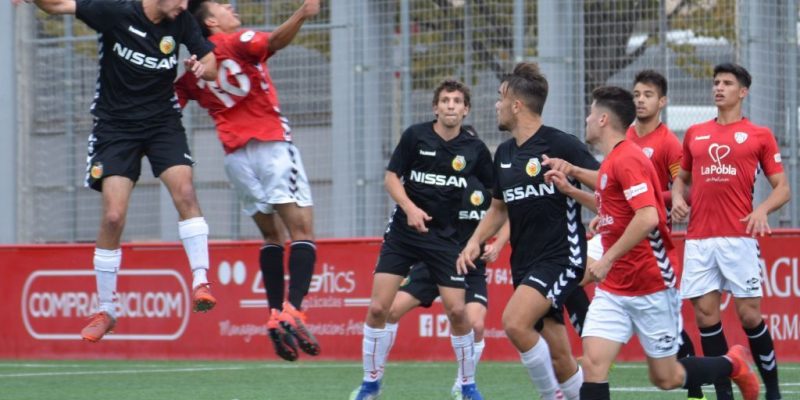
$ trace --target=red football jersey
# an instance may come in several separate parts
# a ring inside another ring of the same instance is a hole
[[[604,160],[599,170],[595,193],[600,220],[599,228],[605,253],[622,235],[634,216],[636,210],[650,206],[655,207],[659,216],[658,227],[627,253],[615,261],[605,280],[598,286],[604,290],[620,295],[631,296],[647,295],[672,287],[676,287],[679,277],[677,258],[667,225],[665,205],[656,187],[660,184],[654,167],[642,151],[640,147],[631,141],[625,140],[616,146]]]
[[[755,125],[745,118],[737,122],[721,126],[714,120],[691,126],[685,136],[683,146],[684,152],[681,167],[692,174],[691,211],[687,234],[687,239],[696,239],[729,236],[739,237],[748,236],[745,232],[746,226],[741,220],[753,211],[753,193],[756,176],[760,165],[767,177],[783,172],[780,153],[775,138],[769,128]]]
[[[629,127],[626,134],[627,139],[639,145],[654,165],[660,184],[660,191],[669,191],[673,179],[679,171],[682,154],[682,147],[680,142],[676,136],[664,123],[660,123],[655,130],[642,137],[639,137],[634,126]]]
[[[216,46],[214,50],[218,67],[218,77],[216,81],[209,82],[195,78],[192,73],[185,73],[175,83],[176,94],[182,107],[190,100],[195,100],[206,109],[215,121],[219,138],[226,152],[230,153],[243,146],[251,139],[263,141],[291,141],[291,131],[287,119],[281,115],[278,99],[278,95],[267,70],[266,61],[272,55],[268,49],[270,33],[249,30],[232,33],[217,33],[208,38]]]

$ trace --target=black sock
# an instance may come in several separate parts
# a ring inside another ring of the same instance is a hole
[[[580,337],[584,323],[590,302],[587,295],[582,287],[577,287],[567,298],[564,304],[567,310],[569,318],[576,332]]]
[[[289,266],[290,280],[288,300],[296,309],[300,310],[302,305],[303,299],[308,292],[313,274],[316,257],[316,248],[313,241],[295,241],[291,243],[291,250],[289,258]]]
[[[267,244],[261,248],[259,261],[261,270],[269,308],[274,309],[282,310],[282,304],[284,296],[284,269],[283,265],[284,249],[281,245]]]
[[[766,400],[781,399],[780,394],[778,376],[778,369],[773,341],[770,332],[762,319],[760,324],[754,328],[750,329],[745,328],[744,330],[748,337],[751,351],[755,362],[766,388]]]
[[[584,382],[580,389],[580,400],[610,400],[610,391],[608,382],[598,383]]]
[[[719,357],[688,357],[678,360],[684,367],[686,372],[685,383],[683,387],[687,389],[713,383],[721,378],[726,378],[731,375],[733,366],[730,360],[725,357],[717,356]]]
[[[681,330],[682,343],[677,354],[677,359],[682,359],[688,357],[693,357],[696,355],[692,340],[691,339],[685,330]],[[686,386],[688,397],[693,398],[703,398],[704,396],[701,386]]]
[[[725,355],[728,350],[728,345],[722,327],[722,323],[720,322],[712,326],[704,328],[700,328],[701,344],[704,356],[708,357],[721,356]],[[717,380],[714,384],[718,400],[732,400],[733,398],[731,381],[728,377]]]

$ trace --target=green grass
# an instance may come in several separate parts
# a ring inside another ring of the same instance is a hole
[[[348,399],[349,394],[361,380],[361,365],[354,362],[303,362],[295,363],[183,361],[28,361],[0,360],[0,399],[108,400],[205,400],[243,400]],[[431,363],[409,362],[388,364],[382,400],[405,400],[447,399],[454,372],[453,363]],[[538,398],[521,365],[513,363],[481,362],[477,381],[486,399],[527,399]],[[616,365],[611,377],[612,399],[686,399],[683,391],[661,392],[649,385],[645,366],[636,362]],[[800,364],[781,364],[782,389],[785,399],[800,399]],[[707,388],[708,399],[713,399],[712,388]]]

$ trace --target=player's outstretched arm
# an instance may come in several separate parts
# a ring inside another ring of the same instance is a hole
[[[771,234],[771,230],[768,223],[768,214],[777,210],[789,201],[791,194],[789,183],[785,173],[781,172],[768,177],[768,180],[773,189],[768,197],[760,204],[748,215],[740,221],[747,224],[746,229],[746,233],[754,236],[759,235],[763,237],[766,234]]]
[[[401,180],[394,172],[386,170],[384,184],[388,193],[392,198],[405,213],[407,217],[408,225],[421,233],[425,233],[429,231],[424,223],[432,219],[427,213],[415,205],[408,196]]]
[[[51,15],[72,14],[74,15],[76,11],[76,4],[75,0],[32,0],[34,4],[45,12]]]
[[[543,155],[543,160],[542,165],[548,167],[552,170],[556,170],[561,172],[576,179],[582,184],[593,190],[595,187],[598,174],[597,170],[591,170],[574,165],[567,161],[559,158],[553,158]]]
[[[318,14],[320,7],[320,0],[306,0],[294,14],[277,28],[272,33],[269,39],[268,49],[271,55],[290,44],[299,31],[305,20]]]
[[[689,212],[689,207],[685,196],[688,186],[691,182],[691,173],[682,169],[681,168],[673,182],[672,193],[672,209],[671,214],[673,221],[681,223],[681,222],[685,222]]]
[[[654,206],[647,206],[636,210],[633,219],[630,221],[622,235],[603,255],[599,260],[587,266],[587,271],[595,281],[601,281],[605,278],[614,262],[629,251],[648,236],[658,225],[659,219],[658,212]]]
[[[586,192],[577,187],[576,187],[569,182],[565,173],[559,170],[551,169],[545,173],[544,177],[546,183],[553,183],[559,191],[565,195],[570,197],[579,202],[583,206],[597,213],[597,210],[595,196],[591,193]]]
[[[503,225],[508,219],[507,208],[505,203],[498,199],[493,199],[490,207],[485,216],[481,221],[459,256],[456,265],[458,273],[462,274],[466,274],[469,268],[475,269],[474,260],[479,257],[481,244],[497,233]]]

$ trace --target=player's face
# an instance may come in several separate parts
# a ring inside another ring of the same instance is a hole
[[[166,18],[170,20],[174,20],[181,13],[187,9],[188,5],[188,0],[158,0],[158,9],[164,14]]]
[[[463,92],[455,91],[449,92],[445,90],[442,90],[439,95],[438,101],[433,111],[437,117],[437,121],[448,128],[452,128],[459,127],[468,113],[469,107],[465,104]]]
[[[498,90],[498,98],[495,105],[498,128],[503,131],[512,131],[514,119],[513,108],[514,99],[508,92],[507,87],[507,83],[503,83]]]
[[[231,4],[222,4],[213,2],[209,4],[209,11],[216,22],[219,29],[223,32],[229,33],[237,30],[241,25],[241,20]]]
[[[586,119],[586,142],[593,145],[596,144],[600,136],[601,127],[600,122],[603,115],[600,109],[596,106],[595,102],[593,102],[590,109],[590,112]]]
[[[713,92],[715,105],[719,108],[728,108],[736,105],[742,101],[747,94],[748,89],[740,84],[733,73],[723,72],[716,75],[714,78]]]
[[[636,117],[638,120],[647,121],[658,116],[658,114],[666,104],[666,96],[661,96],[657,87],[651,84],[642,82],[639,82],[634,85],[633,91],[634,103],[636,107]]]

